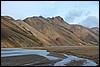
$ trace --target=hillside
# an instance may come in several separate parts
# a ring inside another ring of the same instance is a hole
[[[29,17],[23,20],[16,20],[13,18],[9,16],[1,16],[1,47],[35,47],[52,46],[82,46],[86,45],[84,46],[93,45],[99,45],[99,28],[87,28],[80,25],[73,25],[69,24],[65,21],[59,16],[58,16],[51,18],[45,18],[41,16],[38,17],[38,16]]]

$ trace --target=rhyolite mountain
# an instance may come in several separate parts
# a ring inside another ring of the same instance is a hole
[[[6,48],[11,47],[37,47],[54,46],[88,46],[97,45],[98,47],[99,43],[99,28],[93,27],[95,28],[87,28],[83,26],[74,24],[69,24],[65,21],[59,16],[54,17],[50,18],[45,18],[41,16],[37,16],[29,17],[23,20],[16,20],[13,18],[9,16],[1,16],[1,47],[8,47]]]

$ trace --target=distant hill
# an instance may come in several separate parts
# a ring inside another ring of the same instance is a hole
[[[83,26],[79,25],[74,25],[69,24],[65,21],[59,16],[58,16],[51,18],[45,18],[41,16],[37,16],[29,17],[23,20],[16,20],[13,18],[9,16],[1,16],[1,47],[36,47],[53,46],[84,46],[84,45],[86,46],[91,45],[89,46],[95,45],[99,46],[99,28],[87,28]]]

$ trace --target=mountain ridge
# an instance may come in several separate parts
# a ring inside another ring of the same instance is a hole
[[[35,16],[26,18],[23,20],[16,20],[9,16],[1,16],[1,47],[33,47],[50,46],[76,46],[93,45],[99,45],[99,28],[93,29],[95,28],[87,28],[81,25],[77,25],[69,24],[65,21],[59,16],[54,17],[50,18],[45,18],[41,16]]]

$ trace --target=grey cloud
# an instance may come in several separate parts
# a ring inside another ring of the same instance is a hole
[[[90,14],[92,12],[85,10],[81,10],[83,11],[82,14],[82,15],[86,16]]]
[[[67,14],[65,19],[70,22],[73,22],[76,18],[81,16],[82,15],[82,11],[80,10],[72,10],[67,13],[69,14]]]
[[[86,16],[90,14],[90,11],[86,11],[85,13],[85,17]]]
[[[66,21],[72,22],[79,17],[84,16],[85,15],[86,17],[89,13],[90,15],[90,12],[85,10],[72,10],[68,12],[65,18]]]
[[[80,23],[80,24],[86,27],[90,27],[88,28],[95,27],[99,27],[99,19],[96,18],[98,17],[93,16],[89,16],[84,20]]]
[[[82,15],[82,11],[80,10],[73,10],[69,12],[69,15],[76,17],[80,17]]]

